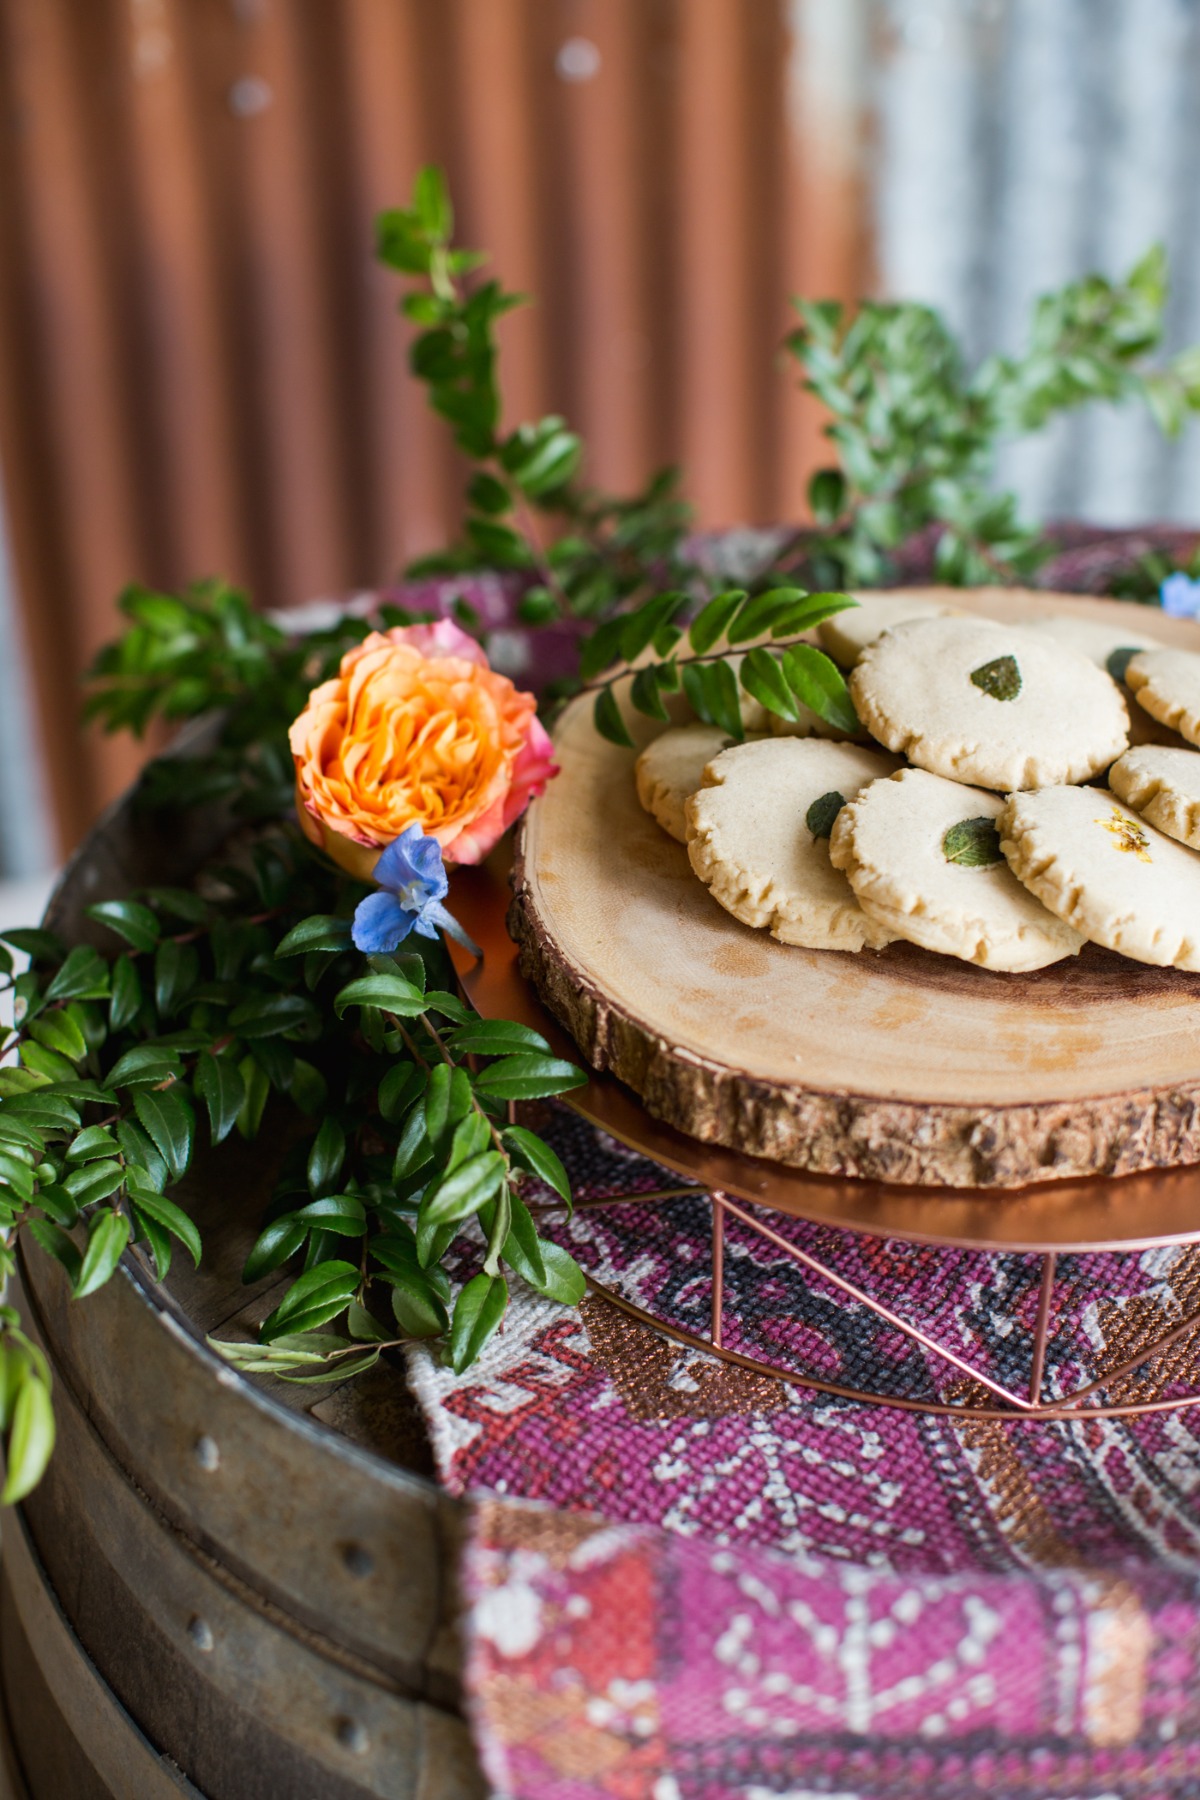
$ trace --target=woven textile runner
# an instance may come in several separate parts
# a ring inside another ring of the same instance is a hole
[[[486,1771],[498,1794],[517,1800],[908,1800],[1084,1800],[1179,1800],[1200,1795],[1200,1409],[1117,1420],[968,1422],[832,1400],[676,1346],[593,1295],[567,1314],[517,1284],[505,1325],[476,1366],[457,1379],[424,1349],[409,1364],[446,1487],[477,1501],[464,1570],[469,1702]],[[726,1244],[726,1343],[760,1360],[917,1397],[982,1400],[967,1378],[731,1220]],[[770,1223],[994,1377],[1020,1387],[1027,1378],[1037,1300],[1038,1261],[880,1242],[772,1216]],[[1061,1258],[1054,1296],[1046,1392],[1060,1395],[1120,1364],[1200,1306],[1200,1250]],[[584,1207],[547,1226],[597,1278],[656,1315],[703,1335],[710,1302],[708,1201],[697,1195]],[[679,1188],[679,1181],[559,1109],[547,1126],[583,1200]],[[1109,1394],[1122,1402],[1163,1392],[1192,1373],[1190,1337]],[[471,1274],[482,1252],[464,1239],[457,1273]]]

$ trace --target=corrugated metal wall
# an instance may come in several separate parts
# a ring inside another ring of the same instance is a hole
[[[128,746],[80,744],[70,691],[89,655],[113,629],[112,596],[131,577],[169,584],[219,569],[274,606],[384,578],[453,528],[461,474],[407,374],[394,280],[371,263],[371,216],[404,196],[420,161],[448,167],[466,240],[487,245],[507,280],[539,298],[505,325],[509,416],[560,409],[586,434],[596,481],[628,488],[664,459],[681,461],[705,523],[797,516],[818,427],[775,357],[789,294],[913,293],[944,306],[977,351],[1014,340],[1030,294],[1095,262],[1116,269],[1159,233],[1171,242],[1180,282],[1172,318],[1176,338],[1200,337],[1200,246],[1190,229],[1200,110],[1193,107],[1200,0],[294,0],[0,0],[0,441],[8,528],[60,836],[69,843],[134,767]],[[1036,507],[1111,517],[1196,515],[1200,449],[1164,453],[1137,424],[1073,427],[1004,465]]]
[[[511,418],[560,409],[586,434],[596,481],[628,488],[667,458],[682,459],[706,521],[795,515],[813,447],[775,360],[789,290],[820,284],[853,293],[863,285],[861,218],[828,106],[817,157],[806,157],[803,113],[790,89],[792,18],[776,0],[206,0],[0,0],[0,269],[0,418],[10,527],[43,715],[59,726],[47,742],[56,805],[70,840],[131,768],[128,749],[107,744],[81,760],[62,689],[113,627],[112,595],[131,576],[169,584],[215,569],[247,582],[269,606],[384,578],[453,529],[461,475],[407,375],[395,280],[371,263],[372,214],[406,196],[416,166],[432,158],[448,167],[465,240],[489,247],[508,283],[538,295],[538,306],[506,323],[505,376]]]

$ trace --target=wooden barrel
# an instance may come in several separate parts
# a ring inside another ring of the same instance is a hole
[[[475,1800],[487,1791],[461,1714],[455,1580],[462,1508],[435,1487],[428,1445],[400,1366],[384,1362],[359,1381],[314,1388],[248,1381],[206,1347],[205,1335],[263,1318],[280,1286],[278,1276],[246,1289],[239,1276],[269,1189],[269,1146],[224,1147],[191,1174],[184,1198],[204,1233],[205,1257],[199,1272],[177,1258],[168,1283],[157,1287],[139,1253],[129,1252],[111,1283],[84,1302],[72,1302],[63,1270],[40,1254],[23,1261],[23,1311],[52,1363],[59,1441],[42,1486],[3,1521],[0,1647],[8,1789],[22,1800],[148,1800],[184,1795],[229,1800]],[[52,903],[49,923],[71,939],[89,937],[84,907],[148,884],[184,881],[220,841],[224,822],[198,816],[166,833],[125,799],[105,818],[73,861]]]

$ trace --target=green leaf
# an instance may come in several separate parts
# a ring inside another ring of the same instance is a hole
[[[165,911],[189,924],[205,924],[208,916],[208,905],[200,896],[188,889],[173,887],[156,887],[146,890],[147,897],[154,901]]]
[[[160,924],[156,915],[150,908],[132,900],[112,900],[98,903],[85,909],[88,917],[108,927],[138,951],[151,952],[156,948],[160,934]]]
[[[446,1161],[446,1173],[450,1173],[469,1159],[487,1148],[491,1139],[491,1129],[488,1121],[479,1111],[471,1110],[455,1127]]]
[[[153,1256],[156,1280],[161,1283],[167,1278],[173,1258],[173,1246],[170,1234],[157,1222],[131,1201],[136,1238],[144,1242]]]
[[[324,1195],[306,1204],[293,1216],[311,1231],[330,1231],[339,1236],[350,1237],[363,1237],[367,1230],[364,1204],[357,1195],[349,1194]]]
[[[995,820],[991,817],[983,816],[961,821],[948,829],[942,839],[943,854],[948,862],[971,868],[992,866],[1002,860],[999,836]]]
[[[141,1124],[151,1138],[174,1178],[182,1176],[190,1165],[194,1136],[194,1117],[178,1086],[163,1090],[138,1089],[133,1096],[135,1112]]]
[[[745,732],[741,717],[737,678],[728,662],[721,660],[711,663],[687,662],[681,665],[681,675],[684,691],[693,710],[702,721],[716,725],[737,742],[744,740]]]
[[[18,1096],[25,1095],[51,1085],[47,1077],[31,1069],[10,1066],[0,1069],[0,1099],[8,1100]]]
[[[416,1099],[422,1085],[421,1071],[412,1063],[398,1062],[389,1069],[379,1086],[377,1103],[381,1117],[390,1122],[395,1122],[404,1114]]]
[[[611,686],[605,686],[598,693],[593,710],[594,725],[598,733],[607,740],[621,747],[634,748],[634,742],[625,723],[618,703]]]
[[[289,1213],[274,1220],[265,1227],[256,1240],[243,1267],[242,1282],[252,1284],[284,1263],[304,1245],[308,1235],[308,1226]]]
[[[506,1176],[505,1158],[497,1151],[490,1150],[469,1158],[439,1183],[434,1192],[426,1194],[421,1210],[428,1224],[435,1226],[459,1222],[472,1214],[499,1189]]]
[[[838,815],[846,802],[844,797],[835,790],[831,790],[812,802],[806,812],[805,821],[807,828],[815,839],[829,838]]]
[[[55,1421],[48,1386],[31,1368],[19,1389],[13,1411],[13,1421],[7,1447],[6,1478],[0,1494],[0,1505],[13,1504],[23,1499],[37,1486],[49,1461],[55,1443]]]
[[[154,1085],[182,1073],[182,1063],[178,1052],[171,1048],[157,1044],[143,1044],[132,1049],[119,1058],[105,1078],[110,1087],[131,1086],[139,1084]]]
[[[235,1125],[245,1097],[245,1087],[237,1067],[231,1057],[214,1055],[206,1051],[198,1058],[194,1078],[194,1087],[205,1103],[209,1116],[212,1144],[223,1142]]]
[[[301,1112],[311,1116],[322,1111],[327,1101],[328,1087],[324,1077],[316,1067],[303,1059],[297,1059],[293,1062],[291,1079],[288,1089],[290,1099]]]
[[[503,1258],[513,1270],[537,1289],[546,1281],[546,1269],[542,1253],[542,1247],[531,1213],[517,1194],[510,1194],[508,1230],[502,1249]],[[490,1216],[481,1215],[481,1226],[491,1240],[493,1221]],[[490,1203],[485,1212],[490,1215],[494,1210],[494,1203]]]
[[[448,1042],[457,1055],[478,1054],[496,1056],[521,1051],[550,1053],[550,1046],[540,1034],[530,1028],[511,1021],[482,1019],[476,1017],[450,1034]]]
[[[503,1142],[509,1148],[518,1164],[536,1176],[560,1196],[570,1208],[572,1196],[568,1174],[560,1158],[537,1134],[520,1125],[509,1125],[502,1133]]]
[[[1141,652],[1139,646],[1125,646],[1113,650],[1106,659],[1106,669],[1113,680],[1119,683],[1125,683],[1129,664],[1133,657]]]
[[[413,211],[426,238],[436,244],[448,243],[453,231],[453,211],[443,171],[437,165],[425,165],[419,170],[414,182],[412,201]]]
[[[59,1225],[69,1228],[76,1223],[78,1216],[78,1207],[73,1198],[58,1184],[39,1185],[37,1196],[37,1204],[43,1210]]]
[[[438,1145],[448,1130],[469,1112],[472,1104],[471,1081],[464,1069],[451,1069],[444,1064],[436,1067],[430,1073],[425,1094],[425,1111],[426,1133],[431,1144]]]
[[[547,1297],[564,1306],[577,1306],[586,1292],[586,1279],[582,1270],[572,1256],[557,1244],[544,1239],[539,1242],[546,1273],[544,1282],[532,1284]]]
[[[451,1364],[455,1373],[460,1374],[475,1361],[501,1322],[507,1305],[508,1296],[506,1284],[502,1276],[493,1277],[481,1272],[461,1290],[454,1308],[449,1347]]]
[[[73,1285],[78,1277],[82,1260],[80,1250],[59,1224],[49,1219],[34,1218],[29,1221],[29,1230],[40,1248],[60,1263],[66,1271]]]
[[[829,618],[858,606],[858,601],[848,594],[832,592],[810,593],[778,615],[772,623],[771,632],[773,637],[790,636],[805,631]]]
[[[721,592],[707,602],[693,622],[688,633],[689,644],[695,655],[703,655],[713,648],[725,635],[728,627],[747,597],[745,590],[740,588]]]
[[[90,1225],[88,1242],[74,1287],[74,1294],[77,1299],[85,1297],[105,1284],[113,1274],[129,1239],[129,1220],[121,1213],[112,1210],[96,1214]]]
[[[246,1055],[238,1065],[238,1071],[244,1086],[244,1097],[236,1122],[238,1132],[244,1139],[253,1140],[257,1135],[270,1089],[270,1082],[266,1074],[252,1056]]]
[[[391,1271],[389,1278],[394,1316],[404,1335],[420,1339],[441,1335],[448,1329],[449,1317],[441,1297],[426,1274],[416,1266]]]
[[[80,1209],[85,1208],[108,1198],[122,1187],[125,1181],[125,1167],[117,1160],[105,1160],[88,1164],[66,1175],[61,1185]]]
[[[49,1082],[54,1083],[73,1078],[76,1072],[74,1066],[67,1058],[36,1043],[28,1040],[20,1046],[21,1063],[27,1068],[46,1077]]]
[[[78,946],[72,950],[46,990],[46,1002],[76,998],[108,998],[109,978],[108,966],[95,950],[87,946]]]
[[[172,939],[166,939],[159,945],[154,962],[155,1002],[160,1016],[167,1018],[174,1014],[199,977],[199,960],[194,946],[181,944]]]
[[[730,646],[745,643],[770,631],[774,620],[792,609],[807,597],[803,589],[789,587],[774,589],[749,597],[741,606],[736,617],[727,628],[726,637]]]
[[[415,1017],[425,1010],[426,1002],[424,993],[402,975],[377,973],[352,981],[340,990],[334,1001],[334,1010],[340,1018],[353,1005],[383,1009],[401,1017]]]
[[[433,1160],[433,1149],[427,1136],[423,1103],[418,1102],[413,1107],[405,1123],[394,1157],[391,1179],[395,1182],[407,1179],[428,1165]]]
[[[352,1338],[360,1341],[377,1342],[385,1340],[388,1334],[371,1313],[354,1300],[347,1310],[347,1328]]]
[[[286,934],[274,952],[276,959],[318,951],[340,952],[351,948],[351,921],[325,915],[315,915],[302,921]]]
[[[841,472],[833,467],[815,471],[808,484],[808,500],[814,519],[819,526],[828,527],[834,524],[842,513],[845,505],[846,481]]]
[[[174,1202],[144,1186],[131,1184],[131,1197],[137,1211],[147,1216],[181,1242],[188,1251],[196,1267],[200,1265],[202,1247],[199,1231],[188,1215]]]
[[[839,729],[852,734],[860,730],[859,722],[843,676],[836,666],[824,653],[809,645],[796,645],[783,652],[783,668],[791,688],[801,702],[825,721]]]
[[[132,959],[126,955],[121,955],[114,964],[111,973],[111,993],[109,1013],[109,1022],[112,1032],[118,1032],[126,1028],[137,1015],[142,999],[141,983]]]
[[[354,1296],[360,1279],[360,1271],[348,1262],[333,1260],[321,1263],[299,1276],[277,1307],[262,1324],[259,1336],[267,1343],[283,1334],[308,1331],[328,1322],[343,1310]]]
[[[799,717],[797,705],[778,658],[765,648],[755,646],[745,655],[739,671],[740,684],[768,710],[786,719],[794,720]]]
[[[0,932],[0,938],[19,952],[28,955],[34,963],[58,963],[64,960],[67,954],[66,946],[58,935],[41,928],[14,928]]]
[[[316,1198],[331,1193],[336,1186],[345,1158],[345,1134],[336,1117],[328,1116],[323,1121],[309,1151],[306,1168],[309,1192]]]
[[[1012,701],[1021,693],[1022,679],[1016,659],[1010,654],[992,660],[971,672],[970,681],[984,693],[999,701]]]
[[[257,996],[244,1002],[230,1013],[228,1023],[230,1029],[245,1038],[264,1038],[297,1030],[313,1021],[317,1015],[313,1004],[302,995],[293,993],[276,993]]]
[[[30,1031],[35,1040],[46,1048],[64,1057],[71,1063],[78,1063],[87,1056],[88,1048],[82,1032],[77,1024],[64,1009],[45,1013],[31,1024]]]
[[[637,672],[633,679],[630,690],[630,700],[635,709],[642,715],[668,722],[670,716],[661,696],[658,679],[659,665],[648,665]]]
[[[588,1077],[584,1072],[567,1061],[549,1056],[517,1054],[490,1065],[475,1078],[475,1092],[503,1100],[546,1098],[586,1084]]]

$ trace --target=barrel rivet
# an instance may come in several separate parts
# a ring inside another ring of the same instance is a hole
[[[190,1621],[187,1628],[188,1635],[197,1649],[202,1652],[207,1653],[213,1650],[215,1642],[213,1632],[207,1621],[198,1616],[194,1616]]]
[[[337,1726],[337,1739],[342,1746],[355,1755],[364,1755],[370,1750],[370,1739],[365,1727],[361,1722],[349,1719],[341,1719]]]
[[[203,1434],[194,1443],[194,1457],[200,1468],[207,1472],[215,1472],[221,1462],[219,1447],[211,1436]]]
[[[344,1563],[349,1573],[358,1578],[368,1578],[374,1571],[374,1558],[362,1545],[352,1543],[346,1546],[343,1552]]]

